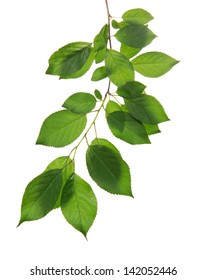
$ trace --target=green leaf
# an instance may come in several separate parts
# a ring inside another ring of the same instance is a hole
[[[132,196],[131,187],[131,182],[129,168],[128,166],[121,157],[120,153],[118,152],[116,148],[111,148],[110,145],[101,145],[100,140],[98,145],[98,138],[95,145],[93,142],[89,147],[87,151],[86,156],[87,167],[90,175],[95,182],[103,189],[113,194],[119,194],[123,195]]]
[[[106,54],[108,38],[108,24],[106,24],[102,29],[98,35],[97,34],[94,40],[95,59],[95,61],[97,64],[103,61],[104,61]]]
[[[63,147],[71,143],[78,138],[83,131],[86,125],[86,116],[84,115],[79,114],[75,114],[67,110],[63,110],[61,111],[55,112],[45,119],[41,128],[40,131],[36,144],[40,144],[48,146],[61,147]]]
[[[160,133],[161,132],[158,126],[159,125],[153,124],[154,125],[148,124],[143,124],[148,135],[157,134],[155,133]]]
[[[97,34],[94,40],[94,50],[97,51],[104,49],[107,47],[108,37],[108,24],[107,24],[105,25],[104,25],[99,34]]]
[[[104,66],[97,68],[94,72],[91,79],[93,81],[98,81],[103,79],[107,77],[107,72],[105,66]]]
[[[139,48],[134,48],[127,46],[123,44],[121,44],[120,51],[120,53],[124,55],[129,58],[131,58],[140,52],[142,50]]]
[[[124,13],[122,17],[124,21],[125,21],[130,24],[135,24],[140,25],[138,24],[143,24],[143,25],[149,22],[153,19],[153,17],[150,13],[143,9],[139,8],[135,9],[132,9]]]
[[[95,89],[94,93],[96,98],[100,100],[102,100],[102,95],[99,90]]]
[[[89,70],[92,65],[94,61],[95,55],[95,53],[92,47],[91,50],[91,51],[89,56],[86,62],[81,69],[76,72],[75,73],[70,75],[68,78],[78,78],[82,76]],[[61,76],[60,78],[62,78]]]
[[[119,29],[119,23],[115,20],[113,19],[111,23],[112,23],[112,27],[115,29]]]
[[[106,111],[107,115],[112,113],[116,111],[120,111],[122,110],[121,106],[117,103],[113,101],[109,100],[107,103],[106,107]]]
[[[67,156],[61,156],[63,157],[59,157],[52,161],[47,167],[45,171],[47,171],[57,169],[62,169],[62,184],[60,193],[57,201],[54,207],[54,209],[59,208],[60,206],[62,191],[65,184],[69,177],[73,174],[74,170],[74,161],[72,160]]]
[[[22,202],[21,211],[21,216],[20,221],[18,225],[26,221],[38,220],[38,219],[42,218],[47,215],[50,211],[54,209],[57,200],[59,196],[62,184],[62,177],[61,170],[57,169],[53,169],[43,173],[32,180],[28,185],[24,193]]]
[[[142,95],[135,99],[127,100],[125,100],[125,104],[128,111],[133,117],[143,123],[150,124],[156,124],[167,121],[169,120],[162,106],[159,101],[152,96],[144,94],[142,94]]]
[[[117,111],[112,113],[111,113],[107,116],[107,120],[109,127],[113,134],[113,135],[122,140],[130,144],[143,144],[150,143],[150,141],[147,135],[147,133],[143,125],[138,121],[131,117],[129,113],[121,111]]]
[[[58,75],[61,78],[67,79],[68,78],[76,78],[81,76],[85,74],[88,70],[92,63],[94,58],[93,52],[93,48],[91,47],[91,43],[81,42],[74,42],[76,43],[71,43],[61,48],[52,55],[49,60],[49,66],[46,72],[48,74],[54,75]]]
[[[95,63],[97,64],[103,62],[105,60],[106,54],[107,49],[106,48],[101,50],[100,50],[95,53]]]
[[[168,72],[171,68],[179,62],[173,58],[163,53],[159,52],[147,52],[135,58],[132,62],[136,71],[145,76],[154,78],[159,77],[163,75]]]
[[[112,20],[112,26],[114,29],[118,29],[128,25],[128,23],[124,21],[118,22],[116,20]]]
[[[126,26],[117,31],[117,32],[115,35],[116,39],[122,43],[123,44],[133,48],[142,48],[150,44],[156,36],[149,28],[143,25],[130,25]]]
[[[97,210],[97,201],[95,195],[92,190],[89,184],[76,174],[73,174],[68,180],[63,190],[61,204],[61,209],[63,214],[65,218],[74,228],[83,233],[85,237],[94,220],[96,216]]]
[[[146,87],[146,86],[141,83],[136,81],[132,81],[127,83],[121,87],[118,88],[117,92],[120,96],[125,98],[126,99],[132,99],[136,98],[142,94],[142,93]]]
[[[89,93],[83,92],[79,92],[72,95],[64,102],[63,107],[69,110],[74,113],[79,114],[86,114],[90,112],[96,105],[96,100],[94,96]]]
[[[108,76],[113,83],[118,86],[121,86],[130,81],[134,80],[134,71],[132,63],[130,62],[128,58],[116,51],[112,50],[108,50],[106,56],[105,61],[105,65],[107,73]]]

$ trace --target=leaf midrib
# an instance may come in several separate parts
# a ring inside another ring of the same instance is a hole
[[[92,147],[90,147],[91,150],[96,157],[100,162],[101,163],[102,163],[105,168],[106,166],[106,170],[110,171],[109,172],[115,180],[117,182],[118,182],[117,178],[115,176],[107,166],[101,159],[102,158],[98,158],[100,157],[93,151]]]

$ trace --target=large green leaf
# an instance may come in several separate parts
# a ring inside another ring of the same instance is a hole
[[[64,216],[67,221],[76,229],[81,232],[86,236],[86,235],[94,220],[96,216],[97,210],[97,201],[95,195],[92,190],[89,184],[76,174],[73,174],[68,180],[63,190],[61,204],[61,209]]]
[[[129,59],[125,56],[118,52],[113,50],[108,50],[106,56],[105,61],[105,65],[107,73],[108,76],[113,83],[118,86],[121,86],[130,81],[134,80],[134,71],[133,66]]]
[[[143,123],[150,124],[156,124],[167,121],[169,120],[162,106],[159,101],[152,96],[144,94],[142,94],[142,95],[135,99],[127,100],[125,100],[125,104],[128,111],[133,117]]]
[[[96,139],[95,142],[90,145],[87,151],[86,156],[87,167],[90,175],[95,182],[103,189],[113,194],[119,194],[123,195],[132,196],[131,187],[131,181],[129,169],[128,165],[124,161],[119,153],[116,148],[111,148],[112,144],[110,145],[101,144],[101,139],[98,144],[98,139]]]
[[[110,129],[114,135],[115,136],[120,139],[130,144],[146,144],[150,143],[147,133],[143,125],[138,121],[132,117],[129,113],[121,111],[115,111],[117,112],[110,113],[107,117],[107,121]]]
[[[74,42],[76,43],[71,43],[63,47],[58,50],[50,57],[49,62],[49,66],[46,72],[48,74],[54,75],[58,75],[61,78],[75,78],[79,77],[83,75],[87,72],[90,67],[92,63],[94,58],[93,49],[91,46],[91,43],[81,42]]]
[[[39,219],[47,215],[50,211],[54,209],[55,205],[60,193],[62,184],[62,177],[61,170],[57,169],[53,169],[43,173],[32,180],[28,185],[24,193],[22,202],[21,211],[21,216],[20,220],[19,225],[26,221],[30,221]]]
[[[141,83],[136,81],[131,81],[133,82],[129,82],[122,86],[118,88],[117,92],[120,96],[125,98],[126,99],[132,99],[136,98],[141,95],[144,90],[145,90],[146,86]]]
[[[69,177],[73,174],[74,170],[74,164],[73,160],[72,160],[67,156],[61,156],[63,157],[59,157],[52,161],[47,167],[45,171],[47,171],[57,169],[62,169],[62,184],[60,193],[57,201],[54,207],[55,208],[56,208],[60,207],[61,197],[62,191],[65,184]]]
[[[179,62],[173,58],[163,53],[159,52],[148,52],[139,56],[132,60],[132,62],[136,71],[143,75],[147,77],[152,77],[154,78],[159,77],[163,75],[168,72],[171,68]]]
[[[79,114],[75,114],[67,110],[63,110],[54,113],[47,117],[43,123],[41,128],[40,131],[36,144],[40,144],[48,146],[59,147],[63,147],[71,143],[77,138],[78,138],[84,129],[86,125],[86,116],[84,115]]]
[[[145,24],[149,22],[153,19],[153,17],[150,13],[143,9],[139,8],[135,9],[133,9],[128,11],[124,13],[122,17],[124,21],[125,21],[130,24],[137,24],[137,25],[141,24]]]
[[[117,32],[115,35],[116,39],[122,43],[123,44],[133,48],[142,48],[150,44],[156,36],[149,28],[143,25],[128,25],[117,31]]]
[[[123,44],[121,44],[120,51],[120,53],[124,55],[130,59],[131,58],[140,52],[142,50],[139,48],[133,48]]]
[[[64,102],[63,107],[69,110],[74,113],[79,114],[86,114],[90,112],[96,105],[96,100],[94,96],[89,93],[83,92],[79,92],[72,95]]]
[[[93,81],[98,81],[103,79],[107,77],[107,73],[106,68],[105,66],[100,66],[102,67],[97,68],[94,72],[91,79]]]

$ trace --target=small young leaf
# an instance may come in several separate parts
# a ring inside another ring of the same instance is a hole
[[[106,107],[106,111],[107,115],[117,111],[122,111],[122,110],[121,106],[117,103],[113,101],[109,100],[107,103]]]
[[[168,72],[171,68],[179,62],[173,58],[163,53],[159,52],[147,52],[135,58],[132,62],[136,71],[145,76],[154,78],[159,77],[163,75]]]
[[[119,29],[119,23],[115,20],[113,18],[112,23],[112,27],[115,29]]]
[[[143,25],[128,25],[117,31],[117,32],[115,35],[116,39],[122,43],[123,44],[133,48],[142,48],[150,44],[156,36],[149,28]]]
[[[132,99],[136,98],[142,94],[142,93],[146,87],[146,86],[141,83],[136,81],[132,81],[127,83],[121,87],[118,88],[117,92],[120,96],[125,98],[126,99]]]
[[[47,215],[50,211],[54,209],[55,205],[60,193],[62,184],[62,177],[61,170],[57,169],[53,169],[43,173],[32,180],[28,185],[24,193],[22,202],[21,211],[21,216],[20,220],[19,225],[24,222],[27,221],[37,220]]]
[[[160,133],[161,132],[157,124],[152,124],[154,125],[148,124],[143,124],[148,135],[157,134],[155,133]]]
[[[125,104],[128,111],[133,117],[143,123],[150,124],[156,124],[167,121],[169,120],[162,106],[159,101],[152,96],[144,94],[142,94],[142,95],[135,99],[127,100],[125,100]]]
[[[107,73],[108,76],[113,83],[118,86],[121,86],[130,81],[133,81],[134,79],[134,71],[133,66],[129,59],[125,56],[116,51],[112,50],[108,50],[106,55],[105,64],[106,69]]]
[[[93,50],[90,43],[82,42],[74,42],[76,43],[71,43],[61,48],[52,55],[49,60],[49,66],[46,72],[48,74],[54,75],[58,75],[59,77],[64,79],[71,78],[76,78],[81,76],[86,73],[86,72],[91,65],[93,61],[93,55],[91,55],[91,54]]]
[[[94,40],[94,50],[97,51],[104,49],[107,47],[108,35],[108,24],[106,24],[101,30],[99,34],[97,34]]]
[[[96,98],[100,100],[102,100],[102,95],[99,90],[95,89],[94,93]]]
[[[89,93],[83,92],[79,92],[72,95],[66,100],[62,106],[67,109],[74,113],[79,114],[86,114],[90,112],[96,105],[96,100],[94,96]]]
[[[122,140],[130,144],[146,144],[150,143],[147,133],[143,125],[138,121],[131,117],[130,113],[120,111],[116,111],[116,112],[111,113],[107,116],[107,120],[109,127],[113,134],[113,135]]]
[[[125,21],[130,24],[135,24],[140,25],[138,24],[143,24],[143,25],[149,22],[153,19],[153,17],[150,13],[143,9],[137,8],[138,9],[133,9],[128,11],[124,13],[122,17],[124,21]]]
[[[54,113],[47,117],[43,123],[41,128],[40,131],[36,144],[40,144],[48,146],[61,147],[63,147],[71,143],[78,138],[83,131],[86,125],[86,116],[84,115],[79,114],[75,114],[67,110],[63,110]]]
[[[65,218],[74,228],[83,233],[85,237],[94,220],[96,216],[97,210],[97,201],[95,195],[92,190],[89,184],[76,174],[73,174],[68,180],[63,190],[61,204],[61,209],[63,214]]]
[[[127,46],[123,44],[121,44],[120,51],[120,53],[124,55],[130,59],[131,58],[140,52],[142,50],[139,48],[134,48]]]
[[[65,184],[69,177],[73,174],[74,170],[74,161],[72,160],[67,156],[61,156],[63,157],[59,157],[52,161],[47,167],[45,171],[47,171],[57,169],[62,169],[62,184],[60,193],[57,201],[54,207],[54,209],[59,208],[60,206],[62,191]]]
[[[107,49],[106,48],[101,50],[100,50],[95,53],[95,63],[97,64],[103,62],[105,60],[106,54]]]
[[[128,165],[124,162],[119,153],[115,151],[109,147],[105,145],[98,144],[98,138],[95,145],[92,143],[87,150],[86,157],[87,167],[90,175],[95,182],[103,189],[113,194],[119,194],[123,195],[132,196],[131,189],[131,182],[129,169]]]
[[[91,79],[93,81],[98,81],[103,79],[107,77],[107,72],[105,66],[104,66],[97,68],[94,72]]]

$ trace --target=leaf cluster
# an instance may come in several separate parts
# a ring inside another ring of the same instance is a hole
[[[70,95],[62,105],[63,109],[48,116],[42,124],[36,143],[47,146],[58,147],[64,147],[72,143],[79,138],[78,144],[73,148],[68,156],[59,157],[50,163],[45,171],[31,181],[28,185],[23,196],[19,225],[26,221],[38,220],[46,215],[52,210],[60,207],[64,217],[74,228],[86,235],[96,216],[97,210],[97,200],[91,186],[75,172],[75,157],[78,147],[85,139],[88,146],[86,153],[86,163],[89,175],[100,188],[112,194],[132,196],[131,179],[129,167],[122,157],[118,149],[110,141],[98,137],[97,132],[96,120],[101,110],[105,110],[105,115],[108,127],[113,135],[119,139],[133,145],[150,143],[150,135],[160,132],[159,124],[169,120],[164,108],[156,98],[146,93],[146,86],[135,79],[138,74],[148,77],[157,78],[168,72],[178,61],[164,53],[155,51],[149,52],[142,52],[157,36],[147,27],[153,17],[150,13],[142,9],[133,9],[124,13],[120,22],[114,21],[108,13],[108,21],[94,38],[93,42],[74,42],[62,47],[51,55],[46,73],[52,75],[56,75],[61,79],[79,78],[89,70],[93,64],[97,65],[91,76],[91,81],[96,82],[104,79],[108,79],[108,90],[103,94],[97,89],[93,92],[77,92]],[[119,50],[113,50],[112,45],[112,30],[120,46]],[[90,143],[88,142],[87,135],[93,127],[97,137]],[[87,125],[87,114],[95,113],[93,121]],[[116,85],[115,93],[110,92],[110,84]]]

